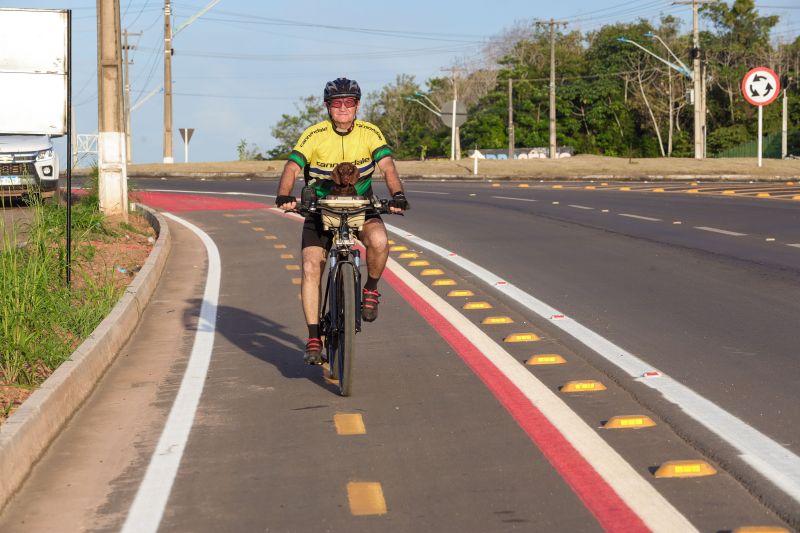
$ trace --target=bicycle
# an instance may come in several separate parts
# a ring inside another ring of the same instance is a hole
[[[333,232],[332,244],[327,258],[328,276],[319,322],[331,378],[338,381],[340,396],[350,396],[352,389],[353,361],[355,357],[355,334],[361,332],[361,296],[360,251],[355,248],[355,232],[363,227],[367,212],[382,214],[390,213],[389,201],[357,196],[331,196],[320,199],[304,191],[301,204],[295,211],[301,215],[316,214],[321,215],[324,230]]]

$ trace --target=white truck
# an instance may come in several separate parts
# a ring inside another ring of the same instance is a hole
[[[47,197],[53,196],[57,188],[59,173],[59,161],[50,136],[46,135],[16,135],[0,134],[0,197],[21,197],[32,193]]]

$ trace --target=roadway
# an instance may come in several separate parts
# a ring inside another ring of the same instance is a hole
[[[798,525],[794,470],[798,440],[796,330],[800,307],[800,202],[684,192],[621,191],[616,187],[530,185],[409,182],[406,187],[413,207],[406,217],[387,217],[396,243],[410,249],[392,251],[392,272],[382,284],[381,318],[358,337],[357,387],[352,398],[338,398],[318,371],[301,365],[300,345],[305,334],[294,285],[298,222],[268,209],[275,182],[138,180],[136,188],[237,194],[158,193],[141,197],[199,226],[217,243],[222,261],[217,330],[204,391],[161,523],[161,531],[267,530],[272,531],[409,531],[613,530],[645,524],[675,531],[682,516],[700,531],[727,531],[743,525],[787,525],[773,511]],[[108,490],[67,506],[87,528],[117,530],[127,515],[189,356],[185,341],[155,383],[147,426],[133,432],[137,444],[106,475]],[[548,423],[513,399],[516,390],[469,352],[479,344],[485,354],[502,351],[518,362],[509,370],[519,391],[543,398],[540,410],[588,460],[591,479],[615,453],[631,466],[594,484],[564,466],[564,450],[552,448],[558,435],[540,432]],[[63,454],[45,459],[20,496],[4,513],[0,530],[30,531],[47,521],[25,505],[26,496],[42,498],[53,484],[53,470],[70,468]],[[718,475],[688,479],[655,479],[654,469],[669,459],[705,459],[719,469]],[[651,415],[657,426],[638,430],[595,429],[614,414]],[[92,400],[53,449],[86,442],[91,425]],[[197,280],[175,300],[183,303],[185,336],[203,294]],[[570,395],[558,391],[566,381],[593,378],[608,390]],[[337,414],[355,415],[365,425],[358,436],[337,432]],[[625,491],[627,482],[675,513],[662,516]],[[789,452],[761,457],[765,464],[743,458],[749,446],[763,443]],[[532,354],[562,354],[567,365],[524,366]],[[203,248],[199,240],[184,231],[174,261]],[[450,298],[451,286],[429,288],[433,278],[452,279],[456,288],[474,291],[474,298]],[[432,277],[400,257],[411,252],[443,272]],[[536,332],[538,343],[505,344],[509,333]],[[448,331],[440,301],[449,301],[461,316]],[[609,485],[623,497],[620,505],[594,500],[592,493],[607,493]],[[462,301],[488,301],[490,311],[461,311]],[[710,406],[733,419],[697,416],[697,405]],[[643,364],[662,373],[650,379],[630,372]],[[484,325],[486,316],[509,316],[512,324]],[[195,281],[197,257],[183,267]],[[591,430],[578,440],[571,431],[582,424]],[[253,203],[212,207],[218,199]],[[543,302],[559,312],[542,315]],[[572,428],[559,425],[576,414]]]

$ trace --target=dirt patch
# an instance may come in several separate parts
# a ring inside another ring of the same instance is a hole
[[[573,157],[556,160],[541,159],[519,160],[479,160],[479,171],[477,176],[473,176],[473,161],[467,158],[459,161],[439,160],[415,161],[397,161],[397,167],[402,177],[455,178],[569,179],[599,177],[606,179],[638,179],[642,178],[691,179],[704,176],[721,178],[752,177],[758,179],[795,178],[800,175],[800,159],[779,160],[775,159],[763,159],[763,166],[759,168],[754,158],[733,158],[696,160],[692,158],[658,158],[634,159],[587,155],[578,155]],[[132,177],[149,177],[168,176],[230,178],[244,177],[275,178],[279,176],[285,161],[231,161],[221,162],[130,165],[127,174]]]
[[[133,213],[126,224],[120,219],[106,218],[106,226],[113,229],[114,235],[88,241],[74,259],[73,272],[73,286],[79,288],[89,280],[98,283],[110,283],[119,288],[126,287],[143,266],[149,255],[157,236],[145,218]],[[34,392],[35,388],[0,382],[0,425]],[[65,332],[64,340],[74,351],[83,340]],[[54,370],[42,365],[34,370],[43,382]]]

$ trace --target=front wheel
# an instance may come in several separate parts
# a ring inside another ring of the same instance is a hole
[[[337,285],[340,291],[339,296],[338,323],[341,328],[338,333],[338,351],[335,363],[339,381],[340,395],[345,396],[350,396],[352,389],[353,362],[355,354],[355,323],[356,313],[361,311],[355,308],[356,295],[355,278],[355,271],[352,263],[341,263],[338,274],[340,283]]]

